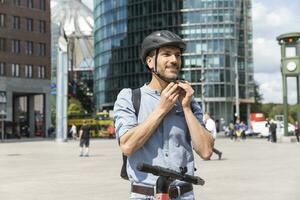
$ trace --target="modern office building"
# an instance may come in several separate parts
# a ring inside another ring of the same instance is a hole
[[[98,0],[94,6],[95,29],[95,94],[97,98],[97,108],[111,109],[118,93],[123,87],[136,88],[148,81],[150,76],[146,68],[142,66],[139,56],[140,44],[145,36],[156,30],[166,29],[177,33],[187,42],[187,48],[183,57],[183,67],[181,76],[192,84],[195,91],[196,101],[204,103],[203,109],[211,113],[214,119],[228,122],[234,119],[236,100],[236,93],[239,97],[238,100],[241,116],[245,121],[250,111],[250,106],[254,101],[253,63],[252,54],[252,43],[251,0],[154,0]]]
[[[0,135],[6,138],[12,138],[25,136],[29,137],[36,136],[47,136],[47,129],[50,124],[50,76],[51,72],[50,57],[50,0],[0,0],[0,97],[0,111],[5,117],[4,135]],[[0,122],[3,118],[3,115],[1,115]],[[0,124],[2,129],[2,122]]]

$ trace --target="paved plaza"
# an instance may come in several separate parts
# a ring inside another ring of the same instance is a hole
[[[10,142],[0,143],[0,200],[7,200],[124,200],[128,199],[129,183],[119,178],[119,172],[121,164],[121,154],[115,139],[96,139],[91,141],[91,157],[78,157],[78,141],[69,141],[65,143],[58,143],[51,140],[19,142]],[[196,174],[206,180],[206,184],[202,186],[194,186],[196,199],[207,200],[299,200],[300,196],[300,145],[295,143],[270,143],[263,139],[250,139],[245,141],[235,142],[231,141],[227,138],[221,138],[217,140],[216,147],[223,151],[223,158],[220,162],[215,154],[211,161],[203,161],[198,157],[196,161]]]

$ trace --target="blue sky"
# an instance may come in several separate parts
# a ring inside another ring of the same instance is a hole
[[[300,32],[300,0],[252,0],[253,30],[253,43],[254,65],[254,78],[260,86],[260,91],[263,95],[264,100],[262,101],[265,103],[269,102],[278,103],[282,103],[282,82],[280,70],[280,48],[276,41],[276,37],[281,34],[289,32]],[[288,98],[290,103],[296,103],[296,84],[295,80],[288,80],[289,96]],[[93,0],[81,0],[91,8],[93,4]]]

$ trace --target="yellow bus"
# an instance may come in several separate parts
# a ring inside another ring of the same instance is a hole
[[[113,132],[107,130],[112,126],[113,126],[113,120],[109,117],[109,113],[104,111],[105,112],[98,112],[95,114],[77,114],[69,115],[68,118],[68,127],[70,127],[74,124],[77,127],[78,131],[83,124],[84,119],[89,127],[90,125],[90,133],[91,137],[114,137],[114,133]]]

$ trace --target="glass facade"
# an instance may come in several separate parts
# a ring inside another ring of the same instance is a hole
[[[205,109],[216,119],[223,119],[227,122],[233,119],[235,96],[235,68],[237,64],[239,76],[239,94],[241,106],[248,105],[254,101],[253,65],[252,50],[251,0],[124,0],[101,0],[95,4],[95,65],[96,69],[95,80],[95,93],[97,97],[97,108],[111,108],[119,91],[124,87],[135,88],[150,80],[150,74],[139,59],[140,44],[145,36],[156,30],[167,29],[180,35],[187,42],[187,48],[183,56],[183,67],[181,76],[190,82],[195,90],[195,97],[200,103],[204,93]]]

